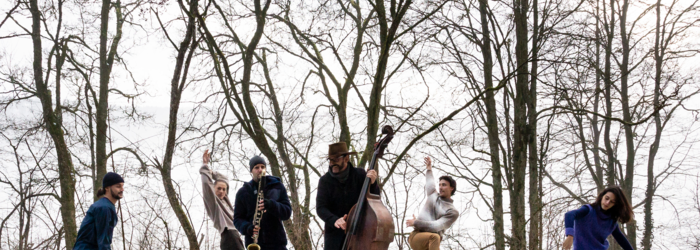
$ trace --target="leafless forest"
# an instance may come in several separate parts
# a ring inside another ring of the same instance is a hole
[[[205,148],[214,151],[212,168],[230,176],[233,191],[250,179],[247,160],[258,153],[268,159],[271,174],[282,178],[292,203],[292,218],[284,223],[291,249],[323,249],[323,221],[316,217],[315,202],[318,180],[328,169],[327,144],[345,140],[359,155],[351,161],[366,168],[382,125],[392,125],[397,133],[378,169],[383,198],[397,225],[392,249],[409,249],[404,221],[417,213],[425,197],[423,156],[433,156],[438,175],[452,175],[458,182],[455,203],[461,217],[446,234],[442,249],[559,249],[564,238],[564,212],[593,201],[598,192],[609,185],[621,185],[634,209],[635,219],[621,226],[635,249],[700,249],[700,61],[700,2],[696,0],[424,0],[347,0],[100,0],[3,0],[0,4],[0,243],[0,250],[73,249],[78,228],[106,172],[115,171],[126,179],[125,198],[118,203],[119,224],[115,229],[113,249],[218,249],[219,236],[204,212],[198,171]]]

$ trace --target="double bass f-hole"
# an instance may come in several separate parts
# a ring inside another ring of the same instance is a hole
[[[393,240],[394,232],[394,226],[393,219],[387,208],[383,204],[379,195],[369,193],[368,191],[371,180],[366,177],[362,187],[358,201],[352,208],[348,214],[346,234],[342,250],[386,250]],[[375,169],[377,160],[382,157],[387,146],[394,136],[394,132],[392,127],[387,125],[382,128],[383,137],[376,143],[368,171]]]

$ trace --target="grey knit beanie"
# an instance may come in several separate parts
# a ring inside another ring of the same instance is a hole
[[[267,165],[265,160],[260,156],[256,155],[257,156],[252,157],[249,162],[249,168],[251,173],[254,167],[255,166],[259,164]]]

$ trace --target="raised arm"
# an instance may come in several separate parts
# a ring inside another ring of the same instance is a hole
[[[425,190],[426,196],[428,196],[437,192],[436,190],[434,178],[432,172],[432,165],[431,158],[428,156],[424,158],[424,160],[426,167],[426,171],[427,169],[425,176],[426,177]]]
[[[218,198],[215,193],[215,182],[213,178],[212,170],[208,166],[210,155],[207,150],[204,154],[203,159],[203,164],[199,171],[201,176],[202,186],[202,195],[205,206],[205,209],[210,218],[211,218],[215,228],[220,229],[226,226],[221,224],[224,220],[217,219],[223,216],[223,212],[220,208]]]

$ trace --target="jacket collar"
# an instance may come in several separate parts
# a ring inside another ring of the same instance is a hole
[[[266,176],[263,178],[267,178],[264,180],[266,181],[265,186],[266,187],[279,183],[281,183],[281,181],[279,177],[273,176]],[[250,181],[245,183],[245,184],[250,186],[252,188],[257,189],[258,185],[258,182],[257,182],[252,179]]]

